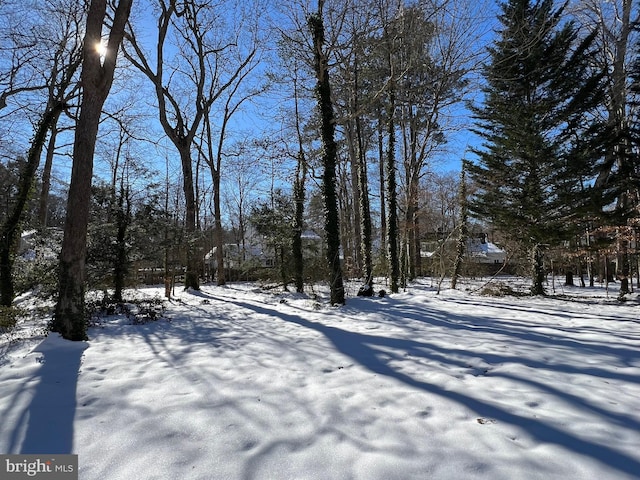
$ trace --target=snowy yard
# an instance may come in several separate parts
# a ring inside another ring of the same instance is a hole
[[[165,320],[133,326],[123,317],[111,317],[89,331],[90,342],[70,343],[53,334],[44,339],[28,321],[22,327],[22,340],[9,343],[6,335],[0,341],[0,453],[78,453],[81,480],[220,479],[433,480],[615,480],[640,478],[640,304],[636,293],[624,305],[605,295],[604,288],[564,290],[571,298],[486,297],[462,291],[436,292],[426,283],[413,285],[407,292],[383,298],[349,298],[346,306],[333,309],[306,296],[261,291],[254,285],[205,286],[197,293],[179,292],[177,301],[169,302]],[[141,295],[161,295],[160,289],[143,289]]]

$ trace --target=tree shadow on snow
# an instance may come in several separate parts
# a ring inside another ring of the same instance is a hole
[[[429,315],[425,316],[426,309],[416,309],[410,306],[403,305],[402,309],[387,309],[392,312],[391,317],[424,323],[432,326],[449,329],[462,330],[464,335],[488,334],[493,338],[502,338],[510,343],[517,342],[528,345],[542,345],[579,351],[583,357],[587,358],[593,354],[606,355],[617,359],[619,363],[629,365],[640,360],[640,351],[631,347],[598,343],[594,340],[586,340],[574,337],[578,330],[584,331],[584,327],[574,328],[573,336],[559,334],[563,331],[554,325],[552,332],[547,325],[542,325],[545,331],[536,331],[540,326],[502,319],[498,320],[477,316],[459,315],[449,312],[429,311]],[[580,374],[640,384],[640,379],[635,375],[631,375],[598,367],[584,365],[580,367],[556,362],[552,364],[518,356],[507,356],[503,354],[473,353],[475,357],[481,356],[489,364],[510,363],[519,363],[531,368],[550,369],[569,374]],[[447,353],[468,354],[465,350],[457,350],[447,349]],[[438,347],[428,345],[429,349]]]
[[[475,412],[479,416],[486,417],[521,428],[540,442],[559,445],[571,451],[596,460],[612,468],[633,476],[640,472],[640,461],[622,453],[607,445],[599,444],[579,438],[539,419],[520,416],[492,404],[455,391],[445,390],[438,386],[412,377],[391,367],[388,363],[389,349],[405,352],[412,356],[452,363],[459,361],[446,356],[452,354],[484,359],[488,363],[519,362],[536,369],[536,362],[514,357],[505,357],[495,354],[485,354],[460,350],[450,351],[422,341],[385,337],[354,332],[308,320],[296,315],[288,314],[250,303],[238,301],[232,301],[239,306],[251,310],[258,314],[274,317],[320,332],[334,345],[336,349],[370,371],[399,381],[411,387],[451,400]],[[517,330],[509,332],[496,326],[484,327],[492,333],[525,338],[531,342],[544,341],[536,335]],[[590,368],[579,371],[573,366],[565,365],[537,365],[544,368],[558,368],[567,373],[582,373],[588,375],[610,375],[613,373]],[[605,415],[615,422],[634,428],[630,423],[637,423],[632,419],[598,409],[593,412]],[[446,328],[474,328],[467,317],[459,317],[460,321],[464,320],[467,325],[454,322],[448,322],[443,319],[437,320]],[[575,402],[576,398],[556,390],[552,393],[561,395],[569,402]],[[625,381],[634,380],[626,376],[613,374],[615,377]],[[568,340],[557,340],[559,343],[579,347]],[[424,318],[425,311],[422,311],[421,320],[430,322],[436,319]],[[590,406],[585,402],[577,402],[583,406]],[[439,312],[428,312],[435,315]]]
[[[55,334],[51,334],[32,351],[41,355],[35,359],[40,365],[36,374],[24,383],[37,381],[32,398],[28,406],[20,415],[18,422],[13,427],[9,449],[11,453],[32,454],[71,454],[73,446],[74,422],[76,407],[76,393],[79,371],[84,351],[89,345],[85,342],[64,341]],[[24,437],[21,442],[22,432],[24,432]]]

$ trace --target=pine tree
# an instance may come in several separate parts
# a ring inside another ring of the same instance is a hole
[[[292,196],[286,195],[280,190],[275,190],[270,200],[256,204],[251,210],[250,221],[258,234],[262,236],[267,245],[273,249],[274,257],[279,268],[281,281],[286,290],[292,276],[291,264],[295,262],[294,241],[292,229],[296,223],[298,212],[296,193]],[[302,244],[299,249],[302,250]]]
[[[489,50],[491,61],[485,68],[484,105],[472,108],[478,127],[476,131],[484,140],[482,147],[475,150],[480,160],[469,167],[471,176],[480,189],[469,205],[472,212],[482,220],[489,221],[508,237],[524,245],[531,254],[532,294],[545,294],[542,246],[559,241],[569,235],[575,215],[588,205],[587,179],[592,179],[595,149],[587,145],[596,130],[591,123],[588,113],[597,106],[600,99],[600,76],[590,71],[589,58],[593,35],[579,42],[577,26],[563,20],[563,8],[554,10],[552,0],[511,0],[501,5],[502,13],[499,18],[502,25],[498,38]]]

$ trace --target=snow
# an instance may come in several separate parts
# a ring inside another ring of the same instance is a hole
[[[181,292],[168,306],[165,319],[134,326],[123,316],[109,317],[89,331],[89,342],[67,342],[54,333],[45,338],[28,320],[12,338],[5,335],[0,344],[0,453],[78,453],[81,480],[180,479],[464,480],[469,479],[498,480],[619,480],[640,478],[640,330],[637,294],[622,304],[615,299],[615,290],[564,288],[562,298],[487,297],[468,291],[434,290],[427,281],[412,285],[406,292],[381,298],[349,298],[346,307],[332,308],[312,296],[260,290],[255,284],[234,284],[224,287],[204,286],[200,292]],[[138,295],[161,296],[161,289],[138,290]]]

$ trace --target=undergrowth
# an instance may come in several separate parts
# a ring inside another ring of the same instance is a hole
[[[8,333],[12,331],[15,327],[19,319],[27,315],[27,311],[21,308],[13,306],[8,307],[6,306],[0,306],[0,333]]]
[[[122,302],[116,301],[107,295],[103,295],[102,299],[91,300],[87,302],[87,311],[90,317],[90,325],[97,325],[103,317],[118,315],[123,315],[128,319],[131,324],[136,325],[144,324],[156,321],[160,319],[165,318],[166,306],[165,300],[159,297],[145,298],[134,298],[126,299]]]

